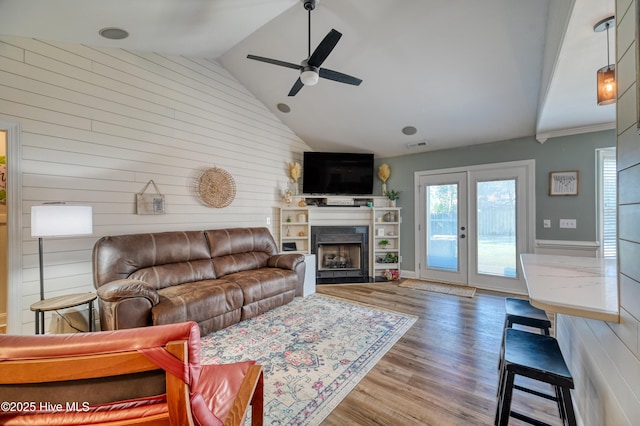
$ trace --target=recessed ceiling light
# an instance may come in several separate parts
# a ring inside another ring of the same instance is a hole
[[[278,103],[277,105],[277,109],[282,112],[284,113],[288,113],[291,111],[290,107],[286,104],[282,103]]]
[[[129,36],[128,32],[122,29],[113,27],[107,27],[109,28],[104,28],[99,31],[100,35],[105,38],[115,40],[125,39]]]
[[[413,135],[417,133],[417,129],[413,126],[407,126],[402,129],[402,133],[406,135]]]

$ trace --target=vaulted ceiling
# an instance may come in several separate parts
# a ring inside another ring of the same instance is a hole
[[[311,15],[311,51],[332,28],[344,34],[322,66],[363,79],[359,87],[322,79],[315,86],[305,87],[294,97],[286,96],[299,75],[297,70],[246,59],[248,53],[298,64],[308,57],[308,14],[300,0],[0,0],[0,34],[216,59],[304,141],[316,150],[372,152],[381,157],[470,145],[535,135],[542,141],[554,136],[615,127],[615,105],[597,107],[595,98],[596,70],[606,64],[606,34],[593,32],[593,24],[614,13],[614,0],[485,0],[481,2],[470,0],[321,0]],[[97,34],[104,27],[121,27],[131,34],[125,40],[106,40]],[[615,29],[610,34],[611,62],[615,54]],[[401,130],[408,125],[416,128],[416,134],[406,136]],[[276,106],[285,103],[291,111],[283,113]]]

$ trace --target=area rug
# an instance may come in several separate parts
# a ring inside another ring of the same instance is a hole
[[[413,279],[406,279],[398,285],[404,287],[429,291],[447,294],[465,297],[474,297],[476,291],[475,287],[457,285],[440,283]]]
[[[341,299],[315,294],[302,298],[296,298],[293,302],[209,335],[202,337],[202,364],[230,363],[246,360],[255,360],[264,367],[264,425],[318,425],[341,401],[415,322],[417,317],[356,304]]]

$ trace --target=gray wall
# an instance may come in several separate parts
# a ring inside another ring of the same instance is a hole
[[[414,249],[415,245],[414,190],[414,172],[513,161],[534,159],[536,163],[536,239],[583,241],[596,241],[596,196],[595,185],[596,149],[615,146],[616,140],[615,130],[598,132],[550,139],[543,144],[538,143],[533,137],[497,142],[455,149],[410,154],[402,156],[376,159],[376,168],[383,163],[388,163],[391,169],[391,176],[387,183],[388,188],[402,191],[397,205],[403,208],[402,213],[403,220],[401,234],[403,259],[402,270],[412,270],[415,263]],[[549,171],[579,170],[580,186],[578,196],[551,197],[548,194]],[[559,218],[577,219],[577,229],[558,229]],[[552,228],[544,229],[542,219],[552,219]],[[381,182],[376,179],[374,190],[376,194],[381,192]]]

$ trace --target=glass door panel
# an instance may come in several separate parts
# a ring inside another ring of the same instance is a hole
[[[516,242],[516,179],[477,182],[476,187],[477,224],[476,228],[477,236],[477,274],[516,278],[517,247]]]
[[[458,222],[458,184],[443,184],[441,185],[428,185],[427,190],[427,253],[426,264],[428,268],[440,269],[454,271],[459,271],[459,263],[457,246]]]
[[[421,279],[462,284],[467,284],[467,233],[466,229],[467,211],[467,174],[463,172],[424,176],[420,178],[420,229],[424,230],[420,234],[420,241],[422,257],[419,276]]]

